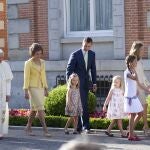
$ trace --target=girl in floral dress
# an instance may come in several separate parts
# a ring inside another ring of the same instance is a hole
[[[79,78],[77,74],[74,73],[70,75],[68,82],[68,88],[66,98],[66,102],[65,113],[67,116],[71,116],[68,119],[68,120],[65,126],[65,134],[69,134],[68,128],[73,121],[73,123],[74,129],[73,134],[77,134],[77,128],[78,120],[78,116],[82,116],[82,112],[83,112],[81,101],[79,87]]]
[[[126,137],[126,135],[122,127],[122,119],[126,117],[126,114],[124,112],[124,105],[123,88],[123,82],[121,77],[119,76],[114,76],[112,81],[112,85],[105,102],[103,108],[103,110],[105,113],[107,109],[107,118],[110,119],[111,119],[111,123],[108,128],[106,132],[105,130],[105,134],[111,137],[114,135],[111,132],[112,128],[117,121],[118,127],[121,133],[121,137]],[[107,104],[108,106],[108,111],[107,108]]]

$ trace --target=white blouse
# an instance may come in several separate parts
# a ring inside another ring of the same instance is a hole
[[[10,95],[11,87],[11,81],[13,77],[13,75],[11,71],[10,67],[8,63],[4,61],[3,60],[0,64],[0,79],[1,81],[5,81],[6,85],[6,95]]]

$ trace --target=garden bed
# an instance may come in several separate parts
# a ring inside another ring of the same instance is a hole
[[[29,109],[12,109],[14,110],[10,110],[10,115],[9,124],[13,126],[25,126],[27,123],[27,121],[29,113]],[[92,114],[90,114],[90,128],[95,129],[104,129],[108,128],[109,124],[110,124],[110,120],[109,120],[105,118],[105,114],[102,112],[96,112]],[[65,125],[68,118],[69,117],[63,116],[52,116],[50,115],[45,117],[47,126],[50,127],[57,127],[64,128]],[[33,122],[33,126],[41,126],[40,122],[37,116],[36,117]],[[142,130],[143,124],[143,122],[141,121],[139,121],[136,127],[137,130]],[[123,127],[125,130],[128,124],[128,119],[123,119]],[[148,123],[150,126],[150,119],[148,119]],[[117,129],[117,126],[115,126],[114,129]]]

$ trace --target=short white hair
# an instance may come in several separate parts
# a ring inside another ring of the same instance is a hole
[[[99,145],[98,145],[94,143],[89,142],[91,143],[85,142],[81,142],[73,140],[74,141],[69,141],[69,142],[62,145],[59,150],[88,150],[86,149],[91,150],[103,150],[107,147]]]
[[[4,54],[4,52],[1,48],[0,50],[0,54]]]

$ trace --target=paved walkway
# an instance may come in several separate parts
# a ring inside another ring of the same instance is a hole
[[[134,142],[129,141],[125,138],[121,138],[119,133],[118,131],[114,131],[114,133],[115,137],[107,137],[102,130],[94,130],[92,134],[88,135],[80,135],[76,136],[72,134],[68,135],[64,135],[63,129],[55,128],[49,128],[49,132],[52,134],[52,138],[46,138],[42,136],[42,129],[40,128],[35,128],[33,129],[36,136],[29,136],[25,135],[24,131],[24,127],[11,127],[10,126],[9,135],[2,140],[0,140],[0,150],[58,150],[61,145],[66,142],[73,139],[78,139],[81,141],[88,140],[86,141],[94,142],[100,145],[105,147],[105,149],[114,150],[150,150],[150,137],[146,137],[142,136],[142,132],[138,132],[138,133],[143,140]]]

